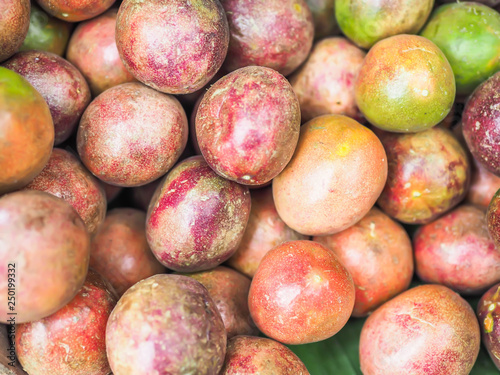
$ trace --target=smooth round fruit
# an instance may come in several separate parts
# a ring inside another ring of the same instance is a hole
[[[354,120],[341,115],[326,115],[314,119],[302,126],[298,145],[292,159],[280,175],[273,180],[273,195],[278,214],[289,227],[305,235],[328,235],[344,230],[359,221],[373,206],[385,185],[387,174],[387,159],[384,148],[374,133]]]
[[[469,98],[465,106],[462,119],[463,133],[466,142],[472,154],[477,161],[489,171],[500,177],[500,72],[498,72],[478,87]]]
[[[489,233],[495,242],[498,248],[500,249],[500,188],[494,196],[491,201],[488,207],[487,214],[487,221],[488,229]]]
[[[9,275],[15,274],[15,306],[16,320],[17,324],[41,319],[55,312],[67,304],[77,293],[84,283],[88,268],[90,248],[90,238],[83,222],[75,210],[67,203],[61,199],[44,192],[26,190],[5,195],[0,200],[0,271],[2,278],[0,289],[2,295],[7,296],[13,282],[8,282]],[[9,304],[5,303],[0,308],[0,321],[7,324],[10,314]]]
[[[106,355],[105,336],[106,326],[109,316],[117,301],[117,296],[107,281],[95,271],[90,268],[87,277],[83,286],[75,297],[65,306],[53,314],[41,320],[16,326],[15,344],[17,356],[24,369],[31,375],[51,375],[55,374],[76,375],[107,375],[111,372]]]
[[[136,284],[127,291],[118,302],[109,319],[106,332],[106,344],[109,363],[114,375],[150,375],[155,373],[217,375],[223,365],[227,342],[224,324],[216,306],[205,287],[192,278],[179,275],[155,275]],[[149,353],[155,355],[143,355]]]
[[[115,0],[36,0],[41,7],[48,13],[62,20],[70,22],[77,22],[87,20],[97,16],[104,12],[114,4]]]
[[[477,314],[480,326],[482,343],[484,344],[490,356],[496,367],[500,370],[500,302],[499,298],[500,294],[500,284],[497,284],[489,289],[481,298],[477,306]]]
[[[321,341],[333,336],[345,325],[351,314],[354,304],[355,293],[352,278],[337,256],[330,250],[318,243],[310,241],[289,241],[269,251],[263,259],[251,283],[249,295],[249,307],[251,316],[258,328],[267,336],[283,343],[295,345]]]
[[[23,76],[42,96],[48,104],[54,125],[55,133],[54,144],[58,145],[67,140],[73,132],[85,109],[91,101],[91,95],[87,82],[78,69],[65,59],[49,52],[37,51],[18,52],[10,59],[2,64],[7,68]]]
[[[0,24],[0,62],[4,61],[18,51],[27,35],[30,23],[30,0],[2,0],[0,3],[0,13],[2,16]]]
[[[300,109],[298,100],[289,82],[281,75],[272,69],[252,66],[240,69],[229,74],[218,81],[204,94],[196,114],[196,135],[199,147],[208,164],[221,176],[239,183],[249,185],[259,185],[269,182],[282,171],[293,155],[298,140],[300,129]]]
[[[487,6],[473,2],[458,2],[441,6],[434,11],[425,27],[420,33],[437,45],[446,56],[454,72],[458,95],[468,95],[481,83],[500,69],[500,14]]]
[[[29,183],[43,169],[49,158],[52,150],[54,139],[54,128],[49,108],[42,96],[23,77],[8,69],[0,66],[0,194],[13,191],[21,188]]]
[[[358,107],[371,124],[381,129],[393,132],[413,132],[422,131],[436,125],[444,119],[451,109],[455,98],[455,81],[452,69],[444,54],[429,40],[419,36],[411,35],[397,35],[378,42],[367,54],[358,76],[355,87],[355,96]]]
[[[426,131],[412,134],[397,134],[385,133],[380,136],[387,153],[389,171],[386,185],[378,201],[379,205],[386,214],[402,222],[410,224],[423,224],[428,223],[455,206],[461,201],[467,192],[470,176],[470,167],[466,152],[450,131],[440,127],[436,127]]]
[[[120,7],[116,23],[116,42],[120,56],[125,66],[135,78],[159,91],[172,94],[187,94],[195,91],[206,85],[220,68],[226,56],[229,40],[229,30],[225,13],[219,0],[152,0],[145,2],[141,0],[124,0]]]
[[[95,176],[107,183],[129,187],[143,185],[155,180],[164,175],[176,162],[186,146],[188,135],[188,126],[186,114],[177,99],[172,96],[161,93],[139,83],[126,83],[111,88],[93,100],[84,113],[80,122],[77,135],[77,149],[83,163]]]
[[[360,356],[361,370],[364,375],[417,374],[468,375],[477,359],[480,346],[480,335],[478,323],[470,305],[456,293],[442,285],[422,285],[406,291],[383,305],[368,317],[362,329],[360,343]]]
[[[221,0],[228,19],[230,34],[229,47],[226,60],[224,64],[224,69],[229,72],[247,66],[264,66],[276,70],[285,76],[291,73],[307,58],[313,42],[314,32],[314,26],[311,12],[305,0],[248,0],[244,1],[236,0]]]
[[[126,69],[121,60],[116,46],[115,33],[117,13],[117,9],[113,8],[100,16],[85,22],[79,24],[71,36],[68,47],[67,55],[67,59],[77,67],[82,73],[88,82],[93,95],[97,96],[106,90],[117,85],[135,80],[131,73]]]

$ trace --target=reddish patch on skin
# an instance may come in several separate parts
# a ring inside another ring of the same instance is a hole
[[[227,262],[228,265],[251,278],[254,276],[262,259],[269,250],[287,241],[306,239],[306,236],[302,235],[288,227],[279,216],[276,210],[273,199],[271,187],[250,192],[252,201],[249,221],[240,244],[234,255]]]
[[[94,97],[100,94],[109,88],[124,83],[136,80],[127,70],[121,61],[116,44],[115,37],[116,20],[118,10],[113,8],[100,16],[86,22],[80,23],[74,31],[68,44],[67,59],[77,67],[82,73],[89,83],[92,93]]]
[[[207,162],[217,173],[226,178],[247,185],[260,185],[270,181],[281,172],[291,158],[298,140],[300,128],[300,110],[298,100],[291,86],[285,78],[271,69],[262,67],[246,67],[229,74],[218,81],[204,94],[196,114],[196,134],[200,150]]]
[[[176,166],[159,185],[150,203],[146,225],[147,238],[155,256],[168,268],[182,272],[195,272],[213,268],[225,261],[233,254],[240,242],[247,224],[251,203],[248,188],[218,176],[206,163],[200,155],[186,159]]]
[[[467,154],[464,149],[451,133],[446,129],[436,127],[423,132],[407,134],[400,134],[380,132],[380,138],[387,152],[389,171],[386,185],[378,200],[378,204],[386,214],[402,222],[412,224],[425,224],[430,222],[459,203],[466,194],[470,179],[470,166]]]
[[[276,247],[267,253],[263,259],[252,281],[249,296],[249,307],[252,318],[259,329],[268,336],[282,343],[296,345],[324,340],[334,335],[345,325],[351,314],[354,304],[355,293],[352,278],[337,256],[330,250],[318,243],[310,241],[290,241]]]
[[[463,114],[462,123],[464,137],[472,154],[477,161],[488,170],[500,178],[500,71],[477,87],[466,103]]]
[[[229,44],[228,55],[225,62],[224,69],[229,72],[247,66],[263,66],[271,68],[286,76],[293,72],[308,56],[313,42],[314,32],[314,26],[311,12],[305,0],[270,0],[265,2],[253,0],[243,2],[235,0],[221,0],[222,4],[226,12],[231,36]]]
[[[111,314],[108,322],[106,334],[106,343],[109,362],[114,373],[119,374],[150,375],[155,373],[217,375],[223,365],[227,342],[224,324],[216,306],[205,287],[190,277],[178,275],[155,275],[134,285],[124,294]],[[142,355],[147,352],[155,355]]]
[[[42,191],[49,193],[64,200],[72,206],[78,213],[84,222],[90,234],[94,235],[104,220],[107,204],[105,194],[98,181],[89,173],[78,159],[70,153],[61,149],[55,148],[47,164],[40,174],[26,187],[26,189]]]
[[[282,375],[310,375],[305,366],[297,356],[287,347],[273,340],[267,338],[247,336],[242,335],[234,337],[228,341],[227,351],[224,366],[219,375],[238,375],[243,373],[249,375],[279,374]]]
[[[481,341],[485,346],[491,358],[499,370],[500,368],[500,298],[500,284],[496,284],[487,291],[481,298],[477,306],[477,316],[479,321],[481,334]]]
[[[181,105],[174,97],[160,93],[139,83],[125,83],[109,89],[90,104],[82,117],[77,136],[77,148],[82,161],[93,174],[105,182],[120,186],[138,186],[156,180],[167,172],[177,160],[186,146],[188,134],[187,117]]]
[[[77,22],[90,19],[104,12],[114,4],[115,0],[41,0],[37,0],[37,3],[48,13],[62,20],[69,22]]]
[[[423,285],[411,289],[388,301],[368,317],[362,329],[360,343],[360,358],[361,370],[365,375],[402,374],[420,373],[427,374],[466,375],[471,371],[477,357],[480,346],[480,338],[479,327],[474,312],[468,303],[452,290],[440,285]]]
[[[488,229],[489,233],[495,242],[498,248],[500,249],[500,188],[494,196],[491,201],[488,207],[487,214],[487,221]]]
[[[109,375],[110,370],[106,355],[105,336],[107,320],[118,299],[115,292],[103,277],[93,270],[89,270],[85,283],[73,300],[55,313],[41,320],[16,326],[16,354],[24,369],[31,374],[44,375],[60,374],[75,375]]]
[[[58,145],[68,139],[73,132],[83,112],[90,102],[91,98],[89,87],[81,73],[69,62],[55,54],[41,51],[27,51],[17,53],[2,65],[24,77],[42,96],[48,104],[54,125],[55,133],[54,145]]]
[[[28,32],[30,21],[30,0],[2,0],[0,3],[0,13],[2,16],[2,21],[0,24],[0,62],[6,60],[19,50]]]
[[[141,0],[125,0],[119,8],[116,31],[116,41],[119,53],[125,66],[138,80],[162,92],[173,94],[187,94],[195,91],[207,84],[220,68],[225,58],[229,41],[229,31],[223,8],[218,0],[156,0],[145,2]]]
[[[471,158],[472,162],[471,164],[472,170],[471,181],[469,190],[467,194],[466,199],[468,202],[482,207],[487,208],[496,192],[500,189],[500,177],[496,176],[485,168],[473,158]]]

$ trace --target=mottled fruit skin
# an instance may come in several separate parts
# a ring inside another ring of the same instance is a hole
[[[334,335],[345,325],[353,310],[355,294],[353,281],[348,271],[333,252],[319,243],[301,240],[287,242],[269,251],[263,259],[251,283],[249,295],[249,307],[251,316],[257,326],[263,333],[271,338],[286,344],[297,345],[324,340]]]
[[[478,87],[469,98],[464,109],[462,120],[463,134],[470,151],[476,160],[489,171],[500,178],[500,72],[498,72]]]
[[[61,199],[44,192],[34,191],[22,191],[4,195],[0,200],[0,273],[3,279],[0,283],[0,292],[6,297],[8,290],[8,269],[15,269],[15,283],[23,287],[16,289],[15,311],[17,324],[41,319],[55,312],[67,304],[77,293],[84,283],[88,268],[90,245],[89,235],[82,220],[71,206]],[[8,319],[9,305],[5,302],[0,308],[0,321],[6,323]],[[7,266],[15,262],[15,267]]]
[[[165,174],[173,165],[182,153],[186,145],[188,136],[188,126],[186,114],[177,99],[172,96],[163,94],[139,83],[125,83],[109,89],[91,102],[81,119],[77,135],[77,148],[82,161],[95,176],[107,183],[120,186],[129,187],[143,185],[155,180]]]
[[[312,14],[314,26],[314,36],[316,40],[334,35],[338,35],[340,31],[336,20],[334,12],[335,6],[335,0],[305,0],[305,1],[309,7]]]
[[[0,62],[4,61],[18,51],[27,35],[30,23],[30,0],[2,0],[0,3],[0,13],[2,17],[0,25]]]
[[[495,175],[486,169],[472,157],[472,161],[471,166],[472,170],[470,187],[465,200],[473,204],[478,205],[482,207],[487,208],[496,192],[500,189],[500,177]]]
[[[129,71],[124,66],[120,58],[116,44],[115,37],[116,20],[118,11],[115,7],[105,13],[93,19],[79,24],[73,33],[69,42],[67,54],[67,59],[79,69],[89,83],[93,96],[97,96],[106,90],[112,87],[123,83],[135,81],[135,79]]]
[[[59,56],[49,52],[39,51],[28,51],[15,54],[12,58],[5,62],[3,66],[23,76],[42,96],[48,104],[53,121],[55,134],[54,144],[58,145],[68,139],[73,132],[85,109],[91,101],[91,96],[88,84],[78,69],[66,60]]]
[[[442,284],[464,295],[476,295],[483,292],[492,285],[500,281],[500,249],[496,248],[494,242],[488,233],[485,215],[483,210],[471,205],[463,205],[445,215],[431,223],[421,227],[414,236],[414,244],[416,273],[424,282]]]
[[[472,369],[480,349],[480,336],[479,327],[474,312],[469,304],[456,293],[444,286],[438,285],[422,285],[406,291],[383,305],[368,317],[362,329],[360,343],[360,356],[361,370],[364,375],[411,374],[467,375]]]
[[[141,0],[124,0],[119,9],[116,27],[116,42],[120,56],[125,66],[135,78],[159,91],[172,94],[187,94],[195,91],[206,85],[220,68],[225,59],[229,42],[229,29],[225,13],[219,0],[153,0],[145,2]]]
[[[487,221],[488,229],[489,233],[495,242],[499,250],[500,248],[500,188],[494,196],[491,201],[488,207],[487,214]]]
[[[9,192],[19,189],[28,184],[44,167],[50,156],[54,141],[54,128],[49,108],[44,99],[29,82],[16,73],[0,66],[0,195]]]
[[[103,224],[96,235],[92,240],[90,258],[90,266],[103,275],[111,284],[120,297],[126,290],[136,283],[151,276],[166,272],[164,268],[153,255],[147,242],[145,231],[146,214],[142,211],[130,208],[115,208],[109,212]]]
[[[272,69],[261,67],[246,67],[231,73],[219,80],[204,94],[196,114],[196,135],[199,147],[208,164],[222,177],[247,185],[260,185],[268,182],[281,172],[291,158],[297,144],[300,130],[300,109],[298,100],[289,82],[281,75]]]
[[[250,285],[250,279],[236,271],[223,266],[219,266],[211,270],[185,275],[193,278],[202,284],[208,291],[210,296],[216,305],[224,323],[228,339],[238,335],[258,335],[258,331],[250,316],[248,305],[248,296]]]
[[[385,151],[381,143],[374,133],[354,120],[340,115],[325,115],[312,120],[302,126],[298,146],[292,159],[280,175],[273,180],[273,196],[278,214],[289,227],[305,235],[329,235],[346,229],[361,219],[372,207],[381,193],[387,179],[387,159]]]
[[[36,5],[36,3],[31,4],[30,22],[28,32],[19,50],[20,51],[38,50],[50,52],[62,56],[66,49],[72,28],[72,24],[58,19],[49,15]]]
[[[434,11],[421,34],[436,44],[442,51],[450,63],[455,75],[457,94],[462,95],[468,95],[481,83],[500,69],[500,14],[487,6],[473,2],[457,2],[441,6]]]
[[[219,375],[238,375],[242,374],[251,375],[310,375],[302,361],[287,347],[273,340],[267,338],[247,336],[242,335],[234,337],[228,341],[227,351],[224,365]]]
[[[343,33],[350,39],[360,47],[368,49],[381,40],[399,34],[416,34],[423,27],[431,12],[434,4],[434,0],[336,0],[335,5],[335,15],[338,23]]]
[[[353,226],[339,233],[330,236],[314,237],[313,240],[324,245],[333,251],[351,274],[355,287],[356,296],[352,316],[362,317],[367,315],[388,300],[409,288],[413,275],[414,267],[412,245],[409,237],[403,227],[376,208],[372,208],[366,216]]]
[[[439,127],[436,127],[423,132],[410,134],[397,134],[385,133],[381,135],[381,139],[387,152],[389,171],[386,185],[378,201],[379,205],[386,214],[402,222],[410,224],[425,224],[430,222],[459,203],[467,193],[470,177],[470,166],[466,152],[450,131]]]
[[[26,187],[26,189],[42,191],[49,193],[64,200],[72,206],[83,220],[90,235],[94,235],[104,220],[106,214],[107,202],[104,191],[97,180],[93,177],[77,158],[71,153],[62,149],[55,148],[47,164],[40,174]]]
[[[271,187],[262,189],[251,191],[251,209],[247,227],[240,244],[233,256],[227,262],[228,265],[251,278],[254,276],[262,259],[268,251],[285,242],[295,240],[303,240],[307,239],[305,236],[293,230],[285,224],[276,211]]]
[[[169,268],[181,272],[195,272],[211,269],[225,261],[235,252],[242,238],[248,221],[251,205],[251,200],[248,188],[218,176],[208,165],[200,155],[186,159],[177,165],[161,182],[151,200],[146,221],[146,230],[147,238],[153,252],[160,262]]]
[[[114,375],[150,375],[155,373],[174,374],[189,373],[203,375],[217,375],[223,365],[227,340],[224,324],[216,306],[205,287],[192,278],[180,275],[165,274],[153,276],[136,284],[124,294],[111,314],[106,331],[106,342],[108,358]],[[142,355],[148,352],[155,355]]]
[[[328,114],[341,114],[357,119],[361,119],[361,114],[356,105],[355,98],[354,85],[366,54],[360,49],[343,37],[335,37],[322,40],[315,44],[306,62],[294,74],[289,80],[299,100],[303,122],[307,122],[315,117]]]
[[[77,22],[87,20],[97,16],[104,12],[114,4],[115,0],[36,0],[41,7],[48,13],[55,17],[68,22]]]
[[[422,131],[436,125],[444,119],[451,109],[455,98],[455,81],[452,69],[444,54],[429,40],[419,36],[411,35],[397,35],[378,42],[368,53],[361,68],[355,86],[355,96],[358,107],[371,124],[383,130],[394,132],[413,132]]]
[[[248,66],[263,66],[271,68],[286,76],[293,72],[308,56],[314,39],[314,26],[311,12],[305,0],[249,0],[244,2],[237,0],[221,0],[227,16],[231,36],[226,60],[224,64],[224,69],[229,72]]]
[[[481,298],[477,306],[477,315],[479,322],[481,334],[481,341],[485,346],[490,356],[496,367],[500,370],[500,309],[499,310],[500,302],[499,296],[500,294],[500,283],[490,288]]]
[[[55,374],[78,375],[108,375],[111,371],[106,357],[105,334],[107,321],[118,299],[114,291],[107,281],[98,273],[90,269],[84,284],[76,296],[64,307],[48,317],[34,322],[18,325],[16,329],[16,354],[24,369],[31,375],[51,375]]]

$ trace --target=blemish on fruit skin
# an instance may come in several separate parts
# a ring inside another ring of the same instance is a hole
[[[494,325],[494,320],[492,316],[491,311],[490,314],[489,312],[484,320],[483,325],[484,330],[486,333],[490,333],[493,331]]]

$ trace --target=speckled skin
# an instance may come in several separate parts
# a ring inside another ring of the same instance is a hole
[[[40,319],[52,314],[68,303],[77,293],[84,283],[88,267],[90,248],[89,235],[83,222],[72,207],[61,199],[44,192],[34,191],[22,191],[4,195],[0,200],[0,273],[3,279],[0,283],[0,291],[4,297],[8,295],[8,263],[15,263],[16,304],[15,308],[17,324]],[[6,323],[8,319],[9,306],[5,297],[5,303],[0,308],[0,321]]]
[[[412,374],[468,375],[472,368],[480,349],[480,336],[479,327],[474,312],[469,304],[452,290],[440,285],[422,285],[406,291],[383,305],[368,317],[362,329],[360,343],[360,356],[361,370],[364,375]]]
[[[28,32],[30,21],[30,0],[3,0],[0,4],[0,13],[2,16],[2,21],[0,24],[0,62],[4,61],[14,54],[21,46]]]
[[[363,117],[356,105],[355,98],[354,85],[366,54],[345,38],[339,37],[334,37],[321,40],[315,44],[306,62],[290,78],[290,82],[299,100],[303,122],[306,122],[317,116],[328,114],[342,114],[359,120]]]
[[[363,63],[355,85],[355,96],[358,107],[371,124],[381,129],[394,132],[417,132],[430,128],[442,121],[451,110],[455,97],[455,81],[452,69],[444,54],[430,41],[422,37],[413,35],[397,35],[378,42],[368,53]]]
[[[281,172],[291,158],[298,140],[300,128],[300,109],[298,100],[289,82],[277,72],[269,68],[252,66],[239,69],[220,79],[205,93],[198,108],[195,121],[196,135],[200,150],[210,166],[222,177],[247,185],[260,185],[268,182]]]
[[[115,37],[115,29],[118,9],[112,8],[105,13],[91,20],[79,24],[73,33],[69,42],[67,54],[67,59],[75,65],[82,73],[89,83],[93,96],[97,96],[109,88],[123,83],[135,81],[135,79],[130,72],[126,69],[121,60],[116,46]]]
[[[424,132],[409,134],[397,134],[385,133],[380,137],[387,152],[389,168],[387,183],[378,201],[379,205],[386,214],[402,222],[412,224],[425,224],[430,222],[459,203],[467,193],[470,177],[470,166],[466,152],[450,131],[439,127],[435,127]]]
[[[340,30],[336,21],[334,12],[335,4],[335,0],[305,0],[305,1],[309,7],[312,14],[314,26],[314,35],[315,39],[318,39],[339,34]]]
[[[500,370],[500,310],[500,301],[499,297],[500,293],[500,283],[490,288],[481,298],[477,306],[477,315],[479,322],[481,334],[481,341],[485,346],[492,360],[498,369]]]
[[[146,213],[130,208],[117,208],[110,211],[96,236],[92,239],[90,259],[90,266],[103,275],[111,284],[120,296],[135,283],[154,275],[164,273],[165,269],[152,254],[146,239],[145,229]]]
[[[458,2],[441,6],[434,11],[425,27],[420,34],[429,39],[437,45],[445,55],[450,63],[455,75],[457,94],[462,95],[468,95],[481,83],[500,69],[500,14],[487,6],[473,2]]]
[[[496,248],[493,240],[489,235],[484,210],[471,205],[463,205],[431,223],[421,227],[414,236],[414,244],[416,273],[424,282],[442,284],[464,295],[476,295],[483,292],[492,285],[500,281],[500,249]]]
[[[192,278],[180,275],[163,275],[153,276],[136,284],[125,293],[110,316],[107,327],[106,336],[107,354],[114,375],[186,374],[217,375],[223,365],[227,340],[223,321],[214,303],[205,287]]]
[[[62,149],[54,148],[51,156],[46,166],[42,171],[25,189],[43,191],[63,199],[73,207],[81,217],[85,224],[89,234],[94,235],[104,220],[106,213],[106,208],[107,202],[105,194],[98,182],[74,155],[69,152]]]
[[[324,246],[316,242],[300,240],[286,242],[269,251],[263,259],[252,281],[249,294],[249,307],[251,316],[258,328],[266,335],[285,344],[295,345],[321,341],[333,336],[345,325],[353,310],[355,294],[354,284],[350,274],[333,252]]]
[[[16,190],[25,186],[43,169],[49,158],[52,150],[54,139],[54,128],[49,108],[42,96],[22,76],[0,66],[0,195],[9,192]]]
[[[399,34],[415,34],[423,27],[431,12],[434,4],[434,0],[336,0],[335,5],[335,15],[338,23],[343,33],[350,39],[360,47],[368,49],[381,40]]]
[[[223,266],[219,266],[211,270],[185,275],[193,278],[206,287],[220,314],[224,323],[228,339],[238,335],[258,335],[258,331],[250,316],[248,305],[248,294],[250,286],[250,279],[238,272]]]
[[[222,4],[226,12],[231,36],[226,60],[224,64],[224,69],[229,72],[243,67],[255,65],[269,67],[286,76],[293,72],[307,57],[312,46],[314,35],[314,26],[311,12],[305,0],[248,0],[243,2],[236,0],[221,0]]]
[[[260,337],[245,336],[241,335],[228,340],[227,352],[223,368],[222,369],[220,375],[309,375],[309,373],[302,361],[287,347],[271,339]]]
[[[36,0],[41,7],[48,13],[55,17],[68,22],[77,22],[87,20],[97,16],[104,12],[114,4],[115,0]]]
[[[472,170],[470,187],[467,194],[466,199],[467,202],[487,208],[496,192],[500,189],[500,178],[487,170],[473,158],[472,159],[471,167],[472,165]]]
[[[228,265],[251,278],[254,276],[262,259],[268,251],[281,244],[287,241],[298,240],[304,240],[306,237],[287,226],[279,216],[274,204],[271,187],[262,189],[251,191],[251,209],[248,224],[240,244],[233,256],[227,262]]]
[[[299,142],[293,158],[281,174],[273,180],[273,196],[278,214],[289,227],[305,235],[327,235],[336,233],[348,228],[365,216],[375,203],[385,184],[387,176],[387,158],[383,146],[374,133],[354,120],[340,115],[325,115],[312,120],[302,126]]]
[[[353,226],[339,233],[330,236],[314,237],[313,240],[322,244],[334,251],[351,275],[355,286],[356,297],[352,316],[359,317],[366,316],[389,299],[408,289],[413,276],[414,267],[412,245],[409,237],[403,227],[376,208],[372,208],[366,216]]]
[[[141,0],[124,0],[119,9],[116,30],[116,42],[121,59],[128,70],[140,81],[162,92],[173,94],[187,94],[195,91],[207,84],[220,68],[225,59],[229,42],[229,29],[224,10],[218,0],[153,0],[145,2]]]
[[[487,221],[488,229],[489,233],[495,242],[500,252],[500,188],[494,196],[491,201],[488,207],[487,214]]]
[[[12,58],[5,62],[3,66],[23,76],[42,96],[49,106],[55,130],[54,144],[58,145],[68,139],[75,129],[85,109],[91,101],[91,96],[88,84],[78,69],[66,60],[59,56],[49,52],[39,51],[27,51],[15,54]]]
[[[211,269],[225,261],[235,252],[242,238],[248,221],[251,205],[250,194],[248,188],[218,176],[199,155],[187,159],[177,165],[159,185],[150,203],[146,223],[146,232],[148,241],[154,254],[166,267],[181,272],[195,272]]]
[[[165,174],[177,160],[186,146],[188,135],[188,124],[186,115],[178,100],[172,96],[163,94],[139,83],[125,83],[109,89],[91,102],[81,119],[77,135],[77,150],[84,164],[97,177],[107,183],[127,187],[143,185],[155,180]]]
[[[489,171],[500,177],[500,72],[491,77],[477,88],[469,98],[464,109],[462,120],[463,134],[469,148],[472,154],[477,161]]]
[[[34,322],[18,325],[16,329],[16,354],[24,369],[31,375],[51,375],[55,374],[76,375],[108,375],[111,371],[106,357],[105,334],[107,321],[118,299],[114,291],[106,280],[99,274],[90,268],[85,283],[76,296],[64,307],[48,317]]]

